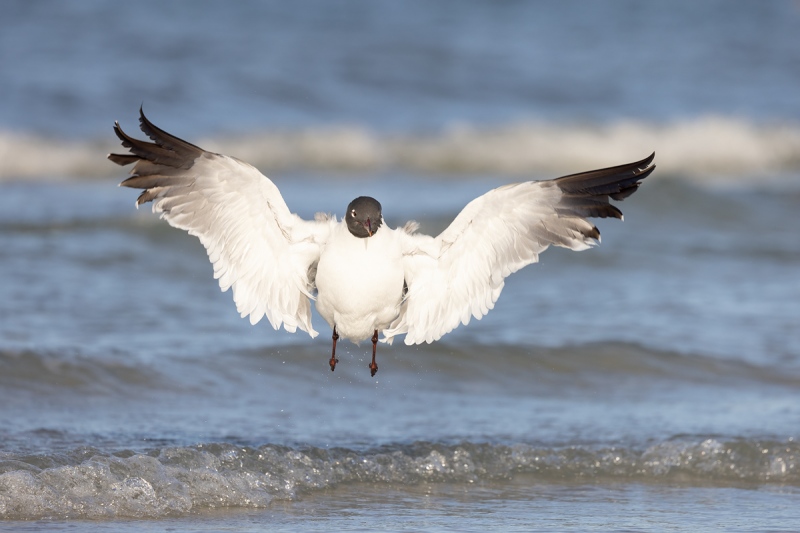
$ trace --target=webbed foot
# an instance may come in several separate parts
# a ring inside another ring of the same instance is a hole
[[[330,364],[331,371],[334,371],[337,363],[340,361],[335,357],[336,346],[339,336],[336,330],[335,325],[333,329],[332,340],[333,343],[332,348],[332,352],[331,357],[329,361],[329,366]]]
[[[371,372],[371,376],[374,377],[378,370],[378,366],[375,361],[376,355],[376,350],[378,339],[378,332],[376,329],[372,338],[372,343],[373,347],[372,352],[372,360],[369,366]]]

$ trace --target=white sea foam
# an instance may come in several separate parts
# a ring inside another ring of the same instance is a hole
[[[659,174],[728,181],[748,181],[776,175],[796,173],[800,168],[800,124],[758,124],[743,119],[712,116],[663,124],[627,120],[605,125],[521,123],[482,127],[465,124],[452,126],[438,133],[414,134],[381,134],[356,126],[322,127],[289,131],[272,131],[222,138],[188,138],[204,148],[238,157],[269,173],[293,170],[360,172],[377,172],[394,169],[417,173],[452,174],[495,174],[541,177],[627,162],[656,151]],[[119,169],[105,159],[106,153],[124,151],[110,134],[105,140],[64,140],[0,132],[0,180],[27,179],[90,178],[119,175]]]
[[[424,483],[445,483],[468,486],[478,481],[505,480],[524,474],[544,482],[581,481],[607,479],[670,483],[679,479],[682,483],[727,486],[739,483],[796,485],[798,481],[798,444],[792,441],[706,440],[670,440],[654,444],[644,450],[622,446],[606,447],[571,446],[563,447],[538,447],[525,444],[506,445],[464,442],[454,445],[420,442],[365,451],[340,448],[330,450],[312,447],[297,448],[269,445],[253,448],[220,443],[155,450],[146,455],[127,452],[112,456],[86,447],[64,455],[0,455],[0,519],[75,518],[153,518],[184,515],[190,511],[219,508],[260,508],[276,499],[293,500],[302,493],[328,489],[348,483],[392,484],[396,486],[412,486]]]

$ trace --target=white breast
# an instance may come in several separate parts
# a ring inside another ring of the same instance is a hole
[[[384,224],[371,238],[354,238],[343,222],[334,231],[320,257],[316,275],[317,297],[316,308],[331,327],[335,326],[340,336],[356,342],[372,337],[375,330],[382,331],[398,316],[403,290],[404,276],[400,243],[395,231]]]

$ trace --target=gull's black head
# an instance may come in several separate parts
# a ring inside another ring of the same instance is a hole
[[[381,204],[376,199],[369,197],[363,196],[355,199],[348,205],[345,218],[348,228],[352,235],[359,238],[365,238],[370,237],[376,233],[382,224]]]

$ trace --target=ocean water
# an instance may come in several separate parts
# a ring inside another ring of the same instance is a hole
[[[368,2],[98,3],[8,2],[0,22],[0,353],[0,531],[377,531],[800,531],[800,138],[800,9],[796,2],[659,2],[551,3]],[[510,277],[494,311],[428,346],[378,346],[379,374],[369,378],[369,345],[340,344],[337,370],[329,372],[330,335],[316,314],[317,340],[239,319],[229,293],[220,293],[200,243],[134,205],[135,192],[116,187],[126,173],[104,158],[118,147],[110,128],[116,119],[132,134],[141,103],[154,123],[195,143],[251,161],[273,178],[291,209],[308,218],[318,211],[339,213],[355,195],[378,197],[391,227],[415,218],[432,235],[444,228],[470,199],[506,182],[543,178],[639,159],[656,150],[657,171],[621,207],[626,221],[599,220],[603,244],[586,252],[548,249],[539,262]]]

